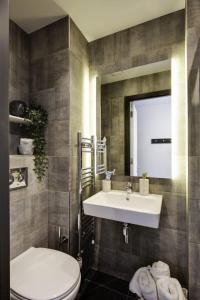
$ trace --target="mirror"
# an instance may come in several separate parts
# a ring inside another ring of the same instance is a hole
[[[108,169],[116,169],[116,175],[138,176],[142,176],[143,173],[147,173],[149,177],[168,178],[172,178],[172,146],[171,123],[171,82],[170,61],[165,61],[118,72],[102,76],[101,95],[101,131],[102,136],[106,136],[108,148],[107,151]]]

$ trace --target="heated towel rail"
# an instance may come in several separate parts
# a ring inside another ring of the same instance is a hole
[[[106,158],[106,139],[100,140],[96,140],[95,136],[92,136],[89,138],[82,137],[81,131],[77,133],[77,153],[78,161],[77,166],[78,170],[77,191],[77,195],[79,208],[78,217],[78,259],[82,260],[83,257],[83,264],[88,262],[91,258],[92,245],[94,244],[95,224],[93,217],[84,215],[83,210],[83,201],[90,196],[95,193],[95,176],[101,174],[105,173],[107,169]]]

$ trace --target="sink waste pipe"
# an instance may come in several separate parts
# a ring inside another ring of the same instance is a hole
[[[125,244],[128,244],[128,224],[127,223],[123,223],[123,232],[124,240]]]

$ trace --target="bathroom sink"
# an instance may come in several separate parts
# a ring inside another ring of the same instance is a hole
[[[106,193],[102,191],[97,193],[83,202],[84,213],[91,216],[113,220],[126,223],[145,226],[153,228],[158,228],[159,224],[162,202],[162,196],[160,195],[150,194],[146,196],[143,196],[138,193],[127,194],[127,192],[121,191],[116,191],[112,190],[112,191]],[[129,200],[127,200],[127,195],[128,197]]]

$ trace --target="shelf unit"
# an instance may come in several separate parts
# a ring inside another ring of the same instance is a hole
[[[9,115],[9,121],[16,124],[27,124],[31,123],[31,120],[15,116],[11,115]]]

